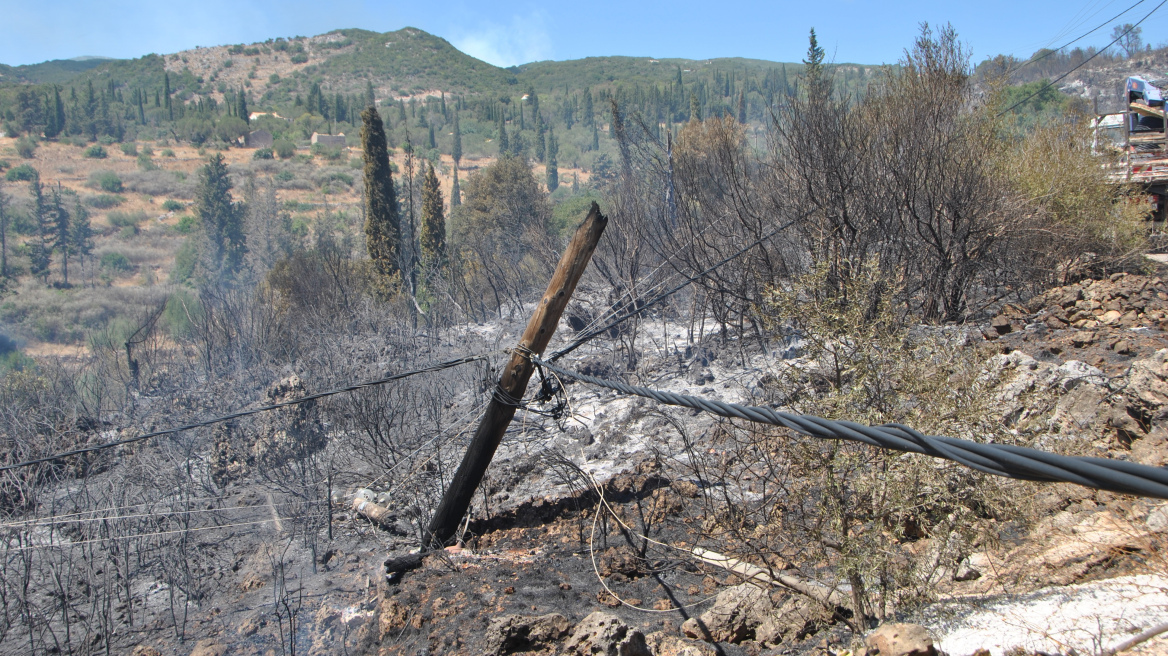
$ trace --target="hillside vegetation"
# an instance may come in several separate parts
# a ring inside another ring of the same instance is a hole
[[[1019,88],[977,73],[953,27],[923,28],[895,67],[830,63],[812,30],[803,64],[603,58],[498,70],[419,31],[342,31],[101,63],[63,82],[0,84],[0,654],[624,654],[870,656],[864,636],[910,617],[946,632],[951,654],[1103,652],[1162,620],[1154,612],[1168,602],[1167,508],[1161,501],[1098,490],[1052,467],[1016,480],[1010,447],[1123,460],[1128,476],[1168,462],[1168,284],[1144,254],[1149,250],[1149,208],[1142,189],[1114,182],[1093,146],[1085,102],[1032,83]],[[446,545],[429,527],[487,407],[514,420],[487,442],[493,460]],[[1106,584],[1115,607],[1096,602],[1063,632],[1043,617],[1014,619],[1036,642],[972,615],[1012,603],[1084,597],[1060,586]],[[729,419],[600,387],[573,372],[710,400],[775,409],[794,424]],[[565,300],[564,317],[537,330],[562,357],[512,396],[498,377],[529,355],[525,321]],[[577,286],[539,302],[563,250],[587,213],[604,228]],[[969,468],[922,434],[996,445]],[[857,439],[857,423],[900,433],[902,452]]]

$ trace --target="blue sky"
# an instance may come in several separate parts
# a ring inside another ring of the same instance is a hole
[[[152,52],[168,53],[203,45],[248,43],[278,36],[313,35],[348,26],[386,32],[410,25],[444,37],[465,52],[500,66],[530,61],[608,55],[703,58],[737,56],[784,61],[799,61],[805,52],[808,28],[814,27],[830,58],[838,62],[879,63],[895,61],[914,37],[921,22],[952,23],[977,60],[1002,52],[1026,57],[1036,49],[1069,41],[1133,4],[1136,0],[1103,0],[939,2],[869,2],[854,0],[783,2],[639,2],[612,0],[585,2],[491,3],[460,0],[389,2],[366,0],[307,1],[301,0],[103,0],[51,0],[49,6],[20,0],[0,0],[0,63],[15,65],[86,55],[135,57]],[[1154,45],[1168,42],[1168,9],[1165,5],[1143,24],[1144,40]],[[1146,0],[1117,22],[1135,22],[1159,4],[1161,0]],[[1105,45],[1109,40],[1110,26],[1083,40],[1083,45]]]

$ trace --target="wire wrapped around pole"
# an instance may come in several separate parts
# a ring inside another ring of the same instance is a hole
[[[1168,469],[1105,458],[1066,456],[1014,445],[981,443],[944,436],[927,436],[910,427],[894,423],[872,426],[845,421],[834,421],[815,416],[789,413],[758,406],[748,406],[645,388],[577,373],[559,367],[537,357],[532,357],[534,363],[562,376],[622,393],[651,399],[665,404],[690,408],[726,417],[783,427],[811,437],[854,441],[885,449],[921,454],[949,460],[988,474],[1017,479],[1046,482],[1068,482],[1091,488],[1145,497],[1168,499]]]

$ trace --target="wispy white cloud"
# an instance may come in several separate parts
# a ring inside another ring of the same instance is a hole
[[[458,29],[451,41],[458,49],[472,56],[492,64],[503,67],[547,59],[553,56],[552,38],[542,13],[524,16],[515,15],[505,24],[494,22],[482,22],[470,29]]]

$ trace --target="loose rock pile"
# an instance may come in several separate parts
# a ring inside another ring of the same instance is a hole
[[[1033,299],[1024,306],[1010,305],[991,321],[991,330],[986,332],[986,337],[991,339],[1024,329],[1028,324],[1041,323],[1053,330],[1066,328],[1093,329],[1102,326],[1115,326],[1127,328],[1139,326],[1168,328],[1168,284],[1156,277],[1119,273],[1102,280],[1088,280],[1052,289]]]

